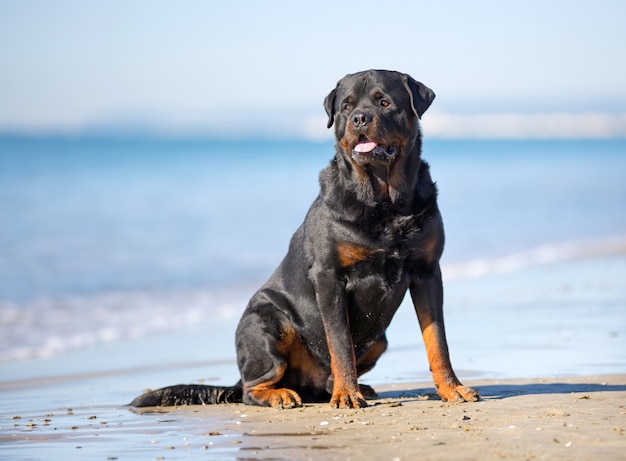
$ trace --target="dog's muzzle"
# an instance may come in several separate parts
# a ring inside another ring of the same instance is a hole
[[[375,164],[388,164],[395,156],[397,151],[394,146],[385,146],[371,140],[364,135],[360,135],[358,143],[354,147],[352,151],[352,157],[358,165]]]

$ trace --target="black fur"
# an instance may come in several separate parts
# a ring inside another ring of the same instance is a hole
[[[242,402],[242,386],[240,381],[237,385],[231,387],[221,386],[195,385],[176,385],[145,393],[133,400],[130,405],[136,407],[169,406],[192,405],[200,405],[224,403],[238,403]]]

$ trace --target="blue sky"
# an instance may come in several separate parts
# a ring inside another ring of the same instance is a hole
[[[431,110],[433,117],[455,117],[457,125],[475,115],[514,114],[572,114],[601,116],[626,132],[626,2],[619,0],[572,0],[395,2],[371,1],[216,1],[96,0],[16,1],[0,0],[0,131],[77,132],[104,126],[151,127],[181,132],[215,128],[236,130],[247,124],[252,132],[283,123],[286,131],[304,129],[298,120],[315,125],[324,118],[322,100],[344,74],[369,68],[386,68],[405,71],[432,88],[438,96]]]

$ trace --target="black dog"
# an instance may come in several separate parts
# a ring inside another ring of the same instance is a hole
[[[431,90],[407,75],[390,71],[371,70],[346,76],[326,98],[324,104],[329,118],[328,127],[335,125],[336,156],[320,175],[321,190],[301,226],[293,236],[287,255],[269,280],[253,297],[243,315],[236,332],[236,348],[241,381],[233,387],[186,385],[168,387],[142,395],[132,402],[132,406],[178,405],[242,401],[248,404],[278,407],[300,406],[303,401],[329,400],[332,407],[353,408],[366,406],[364,395],[374,395],[372,389],[358,384],[358,377],[372,368],[387,346],[385,331],[408,289],[411,295],[425,342],[428,359],[438,393],[445,401],[468,401],[480,399],[476,391],[461,384],[451,367],[445,335],[442,307],[443,297],[439,261],[444,245],[444,231],[436,200],[437,190],[430,176],[428,164],[421,159],[421,135],[418,121],[436,97]]]

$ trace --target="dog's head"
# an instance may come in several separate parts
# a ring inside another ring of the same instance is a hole
[[[417,121],[429,107],[435,96],[432,90],[409,76],[398,72],[379,70],[370,70],[348,75],[339,81],[336,87],[325,99],[324,104],[328,117],[328,129],[335,124],[335,134],[342,152],[358,165],[383,165],[392,163],[399,153],[410,151],[419,136],[419,126]]]

